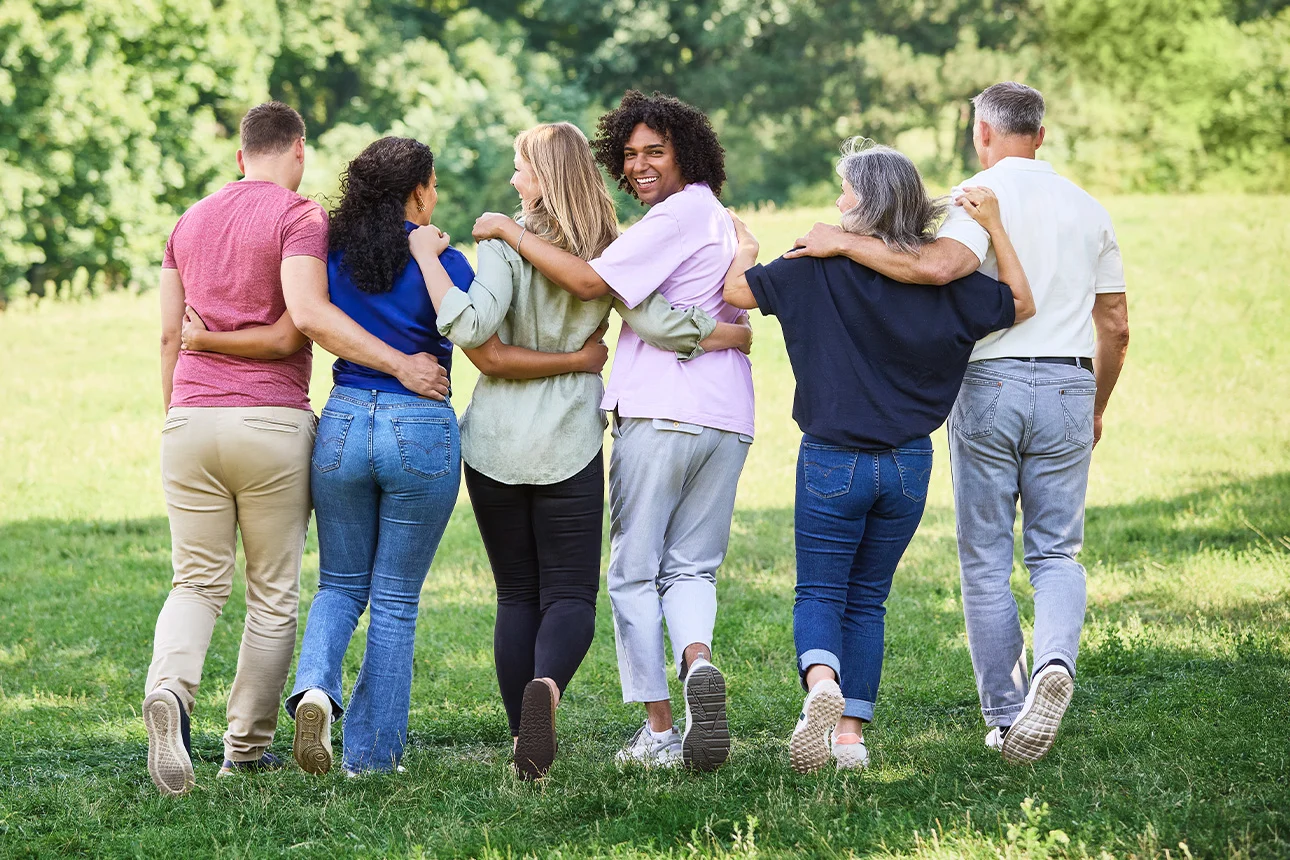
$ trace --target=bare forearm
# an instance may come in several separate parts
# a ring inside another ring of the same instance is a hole
[[[198,332],[190,335],[190,350],[207,351],[259,360],[278,360],[292,355],[305,344],[304,336],[291,337],[276,326],[261,326],[235,331],[220,332],[208,331]]]
[[[1095,413],[1100,415],[1105,411],[1122,370],[1127,356],[1128,339],[1127,330],[1123,336],[1109,337],[1098,337],[1094,360],[1094,370],[1096,381]]]
[[[745,350],[750,346],[751,336],[751,331],[748,326],[732,323],[718,322],[712,334],[699,343],[705,352],[712,352],[727,349],[736,349]]]
[[[501,237],[549,280],[568,292],[585,301],[600,298],[610,293],[609,286],[586,261],[528,232],[524,232],[521,226],[512,222]]]
[[[1015,304],[1015,322],[1021,322],[1034,316],[1036,311],[1033,295],[1027,278],[1018,256],[1005,230],[1000,227],[990,231],[991,241],[995,249],[998,266],[998,280],[1006,284],[1010,288]]]
[[[308,309],[291,308],[296,324],[303,334],[333,355],[396,377],[400,374],[404,354],[375,337],[333,304],[327,301],[312,303]]]
[[[751,309],[757,307],[757,303],[746,278],[746,271],[755,265],[759,247],[741,244],[733,261],[727,272],[723,290],[723,299],[728,304],[741,309]]]
[[[930,285],[944,285],[977,269],[979,262],[971,250],[952,240],[937,240],[923,246],[916,255],[890,248],[881,239],[846,233],[840,239],[839,254],[902,283]]]
[[[419,254],[414,252],[413,256],[422,272],[432,304],[437,313],[440,309],[442,302],[447,293],[455,287],[437,255]]]
[[[173,377],[180,349],[179,337],[163,337],[161,347],[161,383],[164,409],[168,411],[172,399],[173,387]]]
[[[548,353],[512,346],[497,341],[488,343],[478,348],[463,350],[480,372],[490,377],[517,380],[536,379],[583,371],[582,361],[577,353]]]

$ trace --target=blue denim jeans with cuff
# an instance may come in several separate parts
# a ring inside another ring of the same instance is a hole
[[[845,700],[844,715],[872,722],[883,661],[885,604],[897,566],[922,517],[932,466],[932,448],[929,436],[916,439],[898,448],[877,453],[832,445],[806,436],[802,440],[797,469],[795,524],[797,575],[794,633],[800,675],[805,688],[806,671],[813,665],[826,665],[836,673]]]
[[[293,691],[285,706],[293,717],[300,698],[310,689],[322,690],[331,699],[334,715],[343,717],[343,765],[348,771],[393,770],[400,762],[406,741],[412,679],[415,630],[421,589],[457,498],[461,470],[458,422],[450,402],[339,386],[334,388],[319,421],[311,467],[312,493],[319,533],[319,588],[309,612]],[[347,709],[342,706],[342,662],[363,611],[370,610],[366,646]]]

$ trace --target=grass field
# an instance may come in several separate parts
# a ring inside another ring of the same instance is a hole
[[[184,799],[160,798],[146,775],[141,703],[153,623],[169,586],[169,543],[157,463],[160,420],[154,294],[16,308],[0,321],[0,856],[403,856],[764,855],[974,857],[1117,856],[1290,857],[1290,342],[1288,197],[1126,197],[1109,200],[1128,268],[1133,345],[1093,463],[1088,515],[1089,610],[1075,701],[1053,754],[1034,767],[1012,768],[986,751],[963,630],[943,430],[926,517],[897,575],[888,618],[887,661],[867,773],[796,775],[787,766],[786,739],[801,704],[792,655],[792,486],[797,434],[789,415],[793,384],[775,321],[759,319],[754,355],[759,432],[743,476],[728,560],[722,571],[715,653],[729,680],[733,758],[716,774],[619,772],[610,758],[641,717],[619,701],[608,601],[602,588],[597,638],[560,711],[561,756],[544,785],[517,784],[507,773],[508,735],[491,665],[492,582],[464,491],[423,592],[406,775],[347,781],[338,772],[316,779],[294,769],[250,778],[215,779],[244,605],[236,589],[215,634],[193,721],[198,787]],[[828,211],[764,212],[749,219],[770,255]],[[311,537],[302,575],[305,606],[316,585],[316,540]],[[455,381],[460,411],[474,380],[464,360]],[[328,365],[319,357],[314,380],[315,409],[325,397]],[[1032,605],[1019,563],[1013,580],[1026,619]],[[274,750],[289,756],[291,723],[283,718]],[[349,652],[348,682],[362,650],[361,635]]]

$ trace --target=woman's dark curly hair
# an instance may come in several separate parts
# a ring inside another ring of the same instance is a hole
[[[411,138],[385,137],[372,143],[351,161],[340,177],[341,201],[329,218],[329,250],[342,252],[342,265],[360,289],[369,293],[388,292],[411,258],[407,234],[404,226],[406,201],[411,191],[430,180],[435,159],[429,147]]]
[[[618,108],[601,117],[592,146],[598,162],[617,183],[619,188],[635,196],[635,192],[624,174],[624,147],[636,126],[642,123],[672,142],[676,160],[686,183],[702,182],[707,184],[718,198],[726,178],[724,166],[724,151],[707,117],[698,109],[675,98],[656,91],[649,97],[636,90],[629,90],[623,97]]]

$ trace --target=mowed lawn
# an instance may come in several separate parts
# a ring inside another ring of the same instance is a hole
[[[759,431],[743,476],[727,562],[721,572],[715,657],[728,676],[734,749],[728,766],[713,774],[618,770],[611,755],[639,724],[639,711],[620,702],[607,597],[602,589],[596,641],[560,710],[561,756],[543,785],[518,784],[507,771],[508,736],[492,670],[493,585],[464,490],[423,592],[406,775],[353,780],[309,777],[296,769],[217,781],[224,716],[244,611],[239,584],[215,633],[193,723],[198,787],[184,799],[160,798],[147,776],[140,707],[155,618],[170,585],[169,542],[157,462],[160,422],[155,294],[13,308],[0,320],[0,856],[622,856],[715,854],[849,856],[1290,856],[1290,338],[1288,197],[1112,197],[1129,280],[1133,344],[1093,462],[1084,561],[1089,573],[1089,611],[1074,702],[1052,755],[1033,767],[1010,767],[986,750],[962,622],[949,479],[943,430],[925,519],[898,572],[889,606],[886,664],[868,772],[798,775],[789,770],[785,745],[800,706],[791,645],[793,479],[798,433],[790,418],[793,382],[776,322],[758,318],[754,357]],[[769,257],[830,211],[756,213],[749,219]],[[302,622],[317,581],[317,542],[312,534],[303,569]],[[1025,573],[1018,560],[1013,579],[1024,618],[1032,617]],[[463,359],[455,381],[460,411],[473,385],[473,371]],[[328,365],[320,355],[313,378],[316,410],[328,387]],[[291,725],[284,715],[273,750],[289,758]],[[353,681],[362,635],[350,650],[346,680]]]

